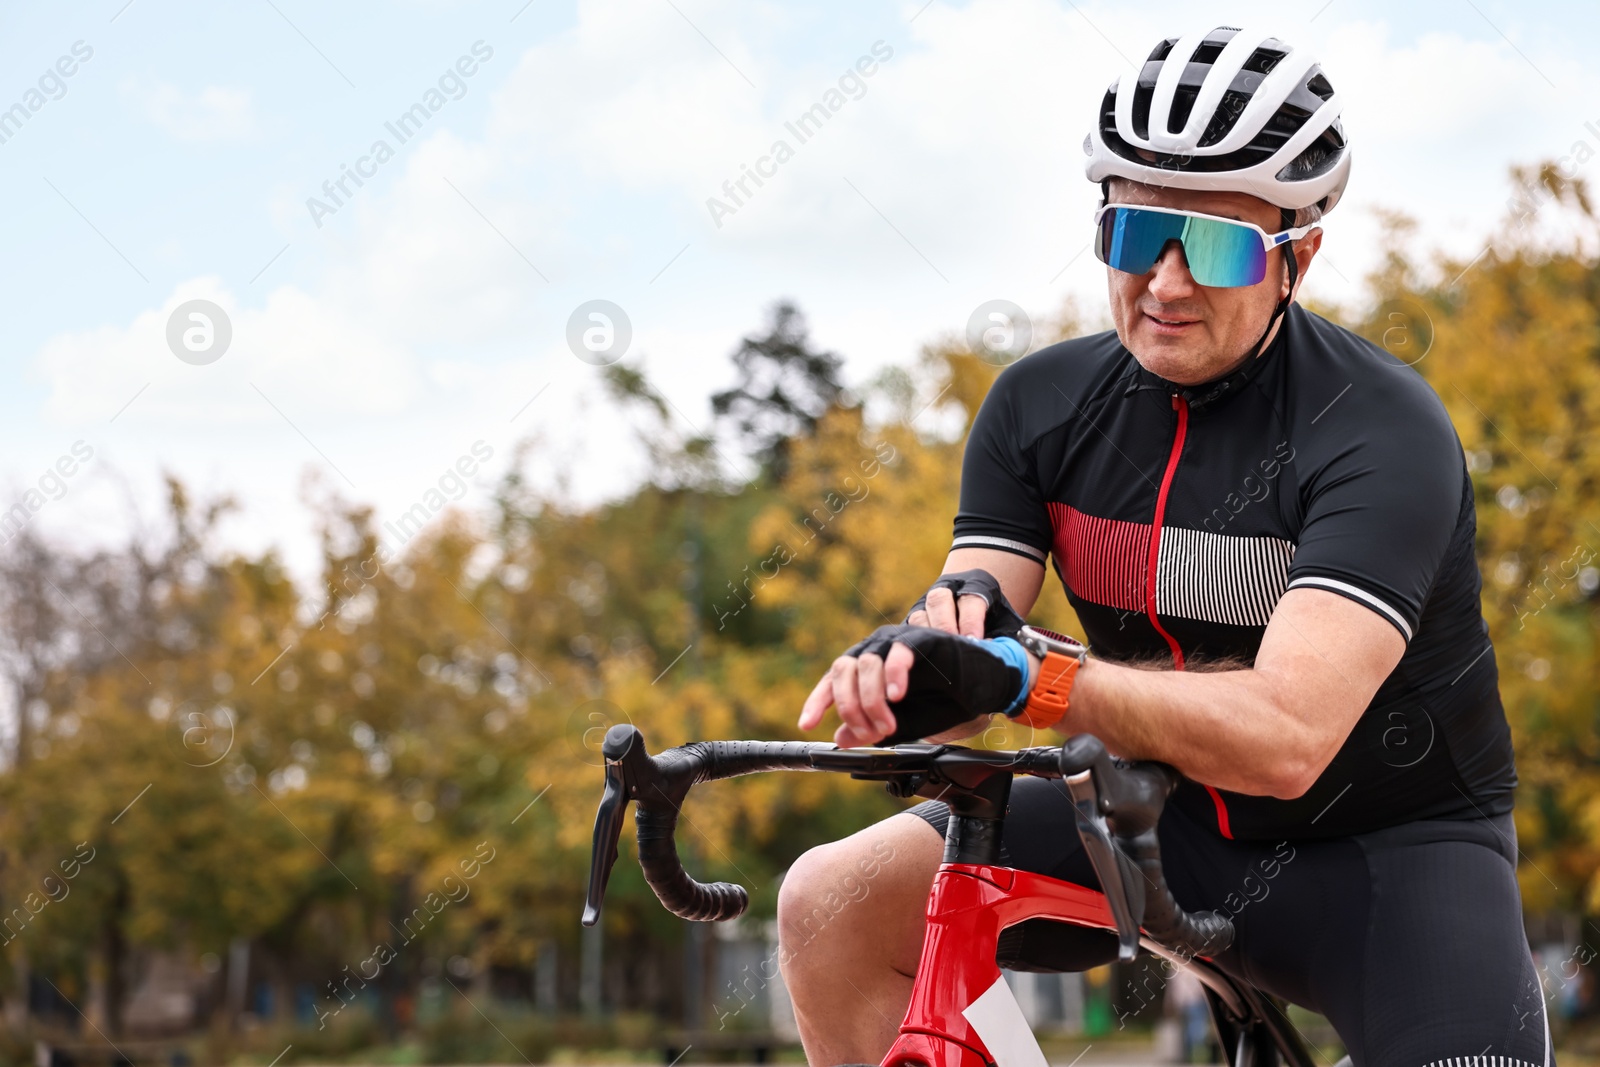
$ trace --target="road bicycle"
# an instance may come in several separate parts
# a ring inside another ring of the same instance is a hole
[[[928,898],[926,935],[907,1013],[881,1067],[1046,1067],[1046,1061],[995,960],[1001,931],[1030,920],[1044,920],[1115,932],[1120,960],[1133,961],[1141,947],[1193,972],[1204,988],[1217,1041],[1231,1067],[1317,1067],[1279,1000],[1222,972],[1212,960],[1233,942],[1232,920],[1218,912],[1185,912],[1166,886],[1156,835],[1157,821],[1180,776],[1165,764],[1114,759],[1097,738],[1084,733],[1057,745],[1001,752],[952,745],[914,744],[841,750],[831,743],[751,741],[694,742],[650,756],[638,728],[622,723],[609,730],[603,743],[605,785],[596,820],[583,925],[597,923],[630,801],[634,804],[639,860],[647,883],[667,910],[690,921],[722,921],[740,916],[748,904],[747,890],[731,883],[700,883],[684,870],[673,838],[681,805],[693,786],[715,780],[774,770],[834,771],[885,783],[891,795],[943,799],[951,808],[943,860]],[[1076,827],[1104,892],[999,864],[1001,834],[1013,777],[1018,774],[1061,780],[1072,797]]]

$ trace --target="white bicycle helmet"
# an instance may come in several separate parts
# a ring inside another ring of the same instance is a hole
[[[1117,176],[1152,185],[1184,189],[1237,191],[1254,195],[1287,211],[1315,206],[1325,211],[1336,205],[1347,183],[1351,156],[1339,120],[1342,103],[1312,55],[1272,37],[1230,26],[1164,40],[1152,51],[1134,83],[1125,91],[1114,81],[1103,98],[1096,123],[1084,143],[1087,178],[1100,183]]]

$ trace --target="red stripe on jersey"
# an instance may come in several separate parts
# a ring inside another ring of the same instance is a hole
[[[1146,603],[1146,577],[1151,535],[1151,525],[1107,519],[1086,515],[1065,504],[1051,502],[1047,505],[1054,532],[1054,550],[1057,562],[1073,594],[1091,602],[1117,609],[1144,612]]]

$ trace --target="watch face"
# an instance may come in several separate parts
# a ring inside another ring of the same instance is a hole
[[[1069,636],[1050,630],[1029,625],[1023,628],[1023,633],[1037,638],[1048,648],[1061,654],[1070,655],[1079,655],[1084,648],[1083,643]]]

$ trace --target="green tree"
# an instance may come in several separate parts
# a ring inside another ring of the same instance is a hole
[[[814,433],[819,419],[831,408],[850,402],[839,376],[844,361],[836,354],[812,349],[804,316],[793,302],[784,300],[771,307],[766,335],[745,337],[731,357],[739,377],[733,388],[714,394],[711,400],[714,414],[731,425],[736,441],[746,452],[757,457],[773,479],[780,482],[787,476],[790,441]]]
[[[1600,610],[1600,453],[1592,446],[1600,433],[1600,283],[1596,279],[1597,224],[1587,189],[1550,164],[1512,172],[1519,196],[1488,249],[1475,260],[1440,259],[1426,272],[1405,251],[1412,224],[1391,216],[1390,256],[1370,282],[1379,306],[1363,325],[1367,335],[1410,363],[1439,391],[1461,437],[1474,484],[1484,613],[1497,651],[1501,687],[1519,756],[1518,830],[1525,859],[1520,880],[1528,908],[1600,912],[1600,729],[1600,675],[1596,641]]]

